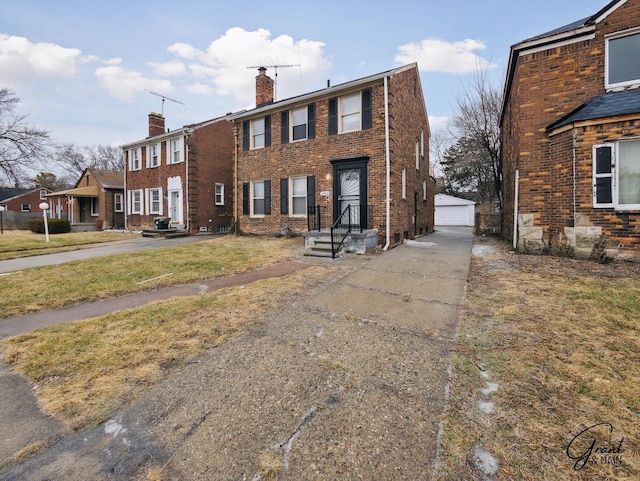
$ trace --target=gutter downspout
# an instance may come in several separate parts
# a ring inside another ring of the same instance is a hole
[[[186,132],[184,137],[185,141],[185,185],[186,211],[186,218],[185,227],[186,231],[190,233],[190,205],[189,182],[189,142],[190,132]]]
[[[127,175],[128,165],[127,152],[123,148],[124,164],[124,175],[123,196],[124,218],[124,227],[125,231],[128,231],[128,211],[127,188]]]
[[[573,152],[572,166],[573,186],[573,197],[572,201],[573,213],[573,225],[575,228],[576,222],[577,209],[576,204],[576,149],[577,133],[577,129],[574,128],[573,137],[573,144],[572,148]]]
[[[238,236],[239,234],[238,206],[238,129],[234,122],[233,132],[234,138],[234,178],[233,191],[234,195],[233,206],[233,218],[234,226],[233,226],[235,235]]]
[[[384,76],[384,95],[385,117],[385,151],[386,173],[386,201],[385,199],[386,207],[386,243],[382,250],[385,251],[389,248],[390,242],[390,158],[389,135],[388,87],[388,77]]]
[[[513,227],[514,231],[513,240],[513,246],[514,250],[517,250],[518,232],[518,207],[519,185],[519,170],[515,170],[515,186],[514,209],[514,216]]]

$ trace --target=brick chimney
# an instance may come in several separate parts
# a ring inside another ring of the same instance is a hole
[[[266,68],[261,66],[258,70],[259,74],[256,78],[256,108],[268,104],[273,103],[274,99],[274,81],[270,77],[266,75]]]
[[[165,132],[165,118],[160,114],[153,112],[149,114],[149,137],[152,137],[166,133]]]

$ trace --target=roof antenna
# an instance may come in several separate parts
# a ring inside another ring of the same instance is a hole
[[[170,98],[166,96],[152,91],[147,89],[143,89],[147,92],[162,98],[162,108],[161,115],[164,116],[164,105],[165,99],[182,105],[186,105],[185,104],[177,100]]]
[[[275,70],[274,91],[274,102],[277,98],[277,92],[278,68],[287,68],[296,67],[296,66],[300,67],[300,64],[278,64],[274,65],[263,65],[251,66],[245,67],[249,69],[253,69],[266,68],[264,69],[272,68]]]

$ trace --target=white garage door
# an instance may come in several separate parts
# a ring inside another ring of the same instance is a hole
[[[469,212],[470,210],[468,205],[461,205],[459,206],[456,205],[452,206],[435,206],[435,225],[442,225],[473,226],[473,219]]]

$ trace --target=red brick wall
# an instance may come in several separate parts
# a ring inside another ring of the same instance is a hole
[[[22,204],[30,204],[30,212],[43,213],[39,207],[40,202],[45,202],[49,203],[49,198],[42,200],[40,197],[40,188],[31,192],[22,195],[18,197],[11,200],[4,201],[1,203],[7,207],[7,211],[22,212]],[[49,190],[43,189],[46,190],[48,194]]]
[[[280,215],[280,179],[298,175],[305,176],[314,175],[316,180],[316,204],[321,205],[323,214],[322,226],[330,226],[333,219],[333,169],[330,161],[368,157],[368,203],[373,215],[372,227],[378,229],[380,242],[384,244],[386,227],[385,212],[386,169],[385,164],[385,111],[383,79],[372,85],[363,86],[341,95],[347,95],[365,88],[372,88],[372,128],[359,131],[328,136],[328,100],[336,93],[319,94],[315,100],[316,112],[316,135],[314,139],[281,144],[280,110],[275,107],[271,112],[271,147],[245,151],[239,145],[238,176],[238,208],[241,231],[251,233],[279,233],[284,225],[297,233],[307,232],[307,219]],[[413,236],[413,192],[419,192],[419,210],[418,229],[433,230],[433,203],[434,187],[429,179],[428,152],[429,129],[417,69],[407,69],[389,78],[389,96],[391,179],[391,233],[409,231],[409,236]],[[271,179],[271,215],[256,219],[242,214],[242,184],[249,181]],[[415,168],[415,144],[423,130],[425,141],[425,156],[418,172]],[[408,174],[407,200],[401,200],[401,167],[406,166]],[[422,202],[422,180],[427,180],[429,185],[429,201]],[[320,191],[331,191],[331,197],[320,197]],[[289,105],[286,109],[299,108],[307,104]],[[242,122],[238,120],[237,127],[242,133]]]
[[[225,120],[217,120],[196,125],[184,144],[184,161],[176,164],[167,164],[168,139],[161,142],[160,165],[154,168],[146,168],[146,149],[144,145],[141,150],[141,170],[126,172],[127,191],[149,188],[161,188],[164,196],[161,216],[168,216],[167,178],[179,176],[182,184],[184,221],[192,234],[198,233],[200,227],[206,227],[211,232],[218,232],[221,227],[230,227],[232,223],[233,187],[233,124]],[[128,225],[129,229],[154,229],[154,219],[159,214],[128,214]],[[225,187],[225,206],[215,206],[215,183],[223,183]],[[149,144],[157,143],[157,139],[149,139]],[[189,185],[187,193],[187,177]]]
[[[575,43],[521,56],[517,61],[502,126],[504,221],[503,231],[508,239],[513,237],[513,222],[515,170],[520,169],[519,213],[533,214],[534,225],[542,227],[544,242],[552,244],[559,241],[563,228],[573,222],[573,132],[550,137],[545,129],[595,96],[605,94],[605,35],[640,25],[640,0],[630,0],[597,24],[594,39]],[[579,145],[580,159],[576,195],[579,213],[603,228],[603,233],[627,246],[636,245],[640,234],[637,230],[619,229],[621,218],[630,215],[604,214],[602,209],[592,209],[591,147],[596,139],[613,138],[621,133],[619,124],[600,127],[600,135],[595,135],[588,129],[580,129],[576,133]],[[637,130],[637,123],[627,126],[627,133]],[[637,214],[630,214],[636,219],[630,223],[637,222]]]

